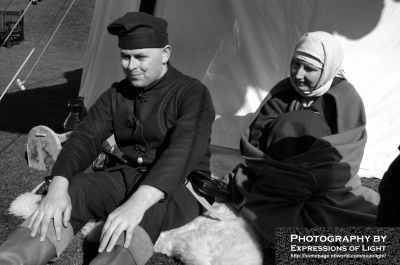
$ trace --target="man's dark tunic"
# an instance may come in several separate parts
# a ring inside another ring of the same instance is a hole
[[[193,203],[188,205],[187,201],[196,201],[183,185],[185,179],[193,170],[210,175],[209,164],[210,152],[209,147],[211,128],[215,115],[210,94],[206,87],[197,80],[184,75],[169,65],[167,73],[160,79],[142,90],[136,89],[126,79],[113,85],[110,89],[103,93],[90,109],[87,118],[76,127],[60,153],[57,160],[52,169],[52,176],[60,175],[67,178],[71,184],[74,175],[85,170],[95,159],[101,151],[102,143],[114,133],[116,143],[128,161],[128,165],[113,168],[99,174],[122,174],[127,192],[126,196],[130,196],[132,188],[132,179],[141,176],[139,181],[140,185],[149,185],[165,192],[165,200],[152,207],[163,207],[161,217],[159,212],[155,215],[165,219],[164,213],[171,217],[176,216],[177,221],[172,220],[171,224],[162,229],[170,229],[182,225],[195,217],[186,218],[185,213],[194,207]],[[75,207],[81,208],[81,204],[77,201]],[[74,215],[74,204],[72,216]],[[69,192],[71,194],[71,186]]]

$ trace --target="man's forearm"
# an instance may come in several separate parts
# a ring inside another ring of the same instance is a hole
[[[51,190],[66,191],[67,193],[69,185],[69,181],[64,177],[60,176],[54,176],[51,181],[51,183],[49,187],[49,191]]]
[[[138,207],[139,208],[144,212],[164,197],[164,192],[163,192],[158,189],[148,185],[141,185],[135,193],[128,199],[126,203],[130,204],[134,207]]]

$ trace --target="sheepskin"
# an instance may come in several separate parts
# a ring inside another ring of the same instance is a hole
[[[41,195],[34,194],[40,187],[43,183],[41,183],[38,185],[30,192],[25,193],[17,197],[11,204],[9,209],[9,213],[16,216],[21,218],[26,219],[36,210],[41,200],[41,199],[45,196]]]
[[[213,206],[221,216],[223,220],[219,221],[208,212],[182,227],[162,233],[159,238],[154,247],[156,252],[160,252],[169,256],[176,257],[188,265],[237,265],[246,264],[253,265],[262,264],[263,255],[262,250],[259,244],[261,240],[260,236],[246,218],[239,214],[231,205],[223,203],[214,203]],[[34,212],[43,196],[34,194],[41,184],[40,184],[32,191],[19,196],[10,204],[9,213],[26,219]],[[87,240],[98,242],[100,237],[102,222],[97,222],[91,219],[81,231]]]
[[[30,192],[25,193],[20,195],[10,204],[9,213],[16,216],[21,218],[26,219],[36,210],[40,202],[44,195],[39,195],[35,193],[40,187],[44,182],[43,182],[38,185]],[[81,230],[81,231],[85,237],[96,225],[100,223],[94,220],[90,220]]]
[[[262,249],[258,243],[261,239],[259,235],[251,224],[230,205],[223,203],[216,203],[212,205],[222,217],[222,221],[215,220],[210,213],[206,213],[202,216],[198,217],[191,222],[184,226],[170,231],[163,232],[158,239],[154,247],[156,252],[160,252],[164,254],[178,258],[186,264],[195,265],[223,265],[262,264]]]

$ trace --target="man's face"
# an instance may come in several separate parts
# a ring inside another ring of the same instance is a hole
[[[148,49],[143,49],[127,50],[121,49],[121,60],[123,69],[125,74],[127,78],[135,88],[144,88],[146,87],[164,75],[167,69],[166,63],[169,57],[169,47],[167,52],[164,50],[167,48],[146,48]]]

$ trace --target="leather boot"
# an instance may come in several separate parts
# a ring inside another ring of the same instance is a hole
[[[122,246],[116,245],[110,252],[102,251],[104,252],[98,254],[92,261],[89,265],[122,265],[120,264],[129,265],[137,265],[137,264],[128,249],[127,249]]]
[[[56,250],[54,245],[46,238],[43,243],[39,241],[40,235],[38,234],[34,237],[30,237],[31,230],[27,228],[23,227],[19,227],[0,247],[0,265],[45,265],[51,260],[56,257]]]
[[[56,238],[56,234],[54,226],[54,222],[52,218],[49,224],[47,232],[46,239],[47,240],[51,242],[55,248],[56,252],[56,257],[58,258],[72,240],[74,236],[74,233],[71,225],[68,225],[68,227],[61,226],[61,240],[57,240]],[[31,217],[30,217],[24,221],[20,226],[21,227],[27,228]],[[39,230],[36,236],[41,232]]]
[[[118,265],[122,264],[127,265],[145,265],[154,253],[153,244],[150,238],[143,228],[138,225],[134,230],[130,244],[128,248],[123,247],[125,240],[125,233],[120,236],[117,241],[114,247],[110,252],[104,251],[96,256],[89,265]]]

